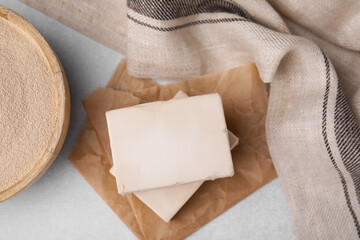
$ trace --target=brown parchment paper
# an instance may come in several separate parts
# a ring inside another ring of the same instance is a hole
[[[70,161],[119,217],[139,239],[182,239],[190,234],[277,176],[270,158],[265,137],[265,119],[267,104],[265,85],[261,82],[255,65],[251,64],[223,72],[166,85],[160,85],[148,79],[140,79],[129,76],[126,72],[126,64],[123,60],[115,71],[106,88],[99,88],[86,98],[83,102],[88,118],[73,150],[69,157]],[[106,126],[105,112],[112,109],[130,106],[146,102],[171,99],[180,89],[190,96],[218,92],[222,98],[228,129],[239,137],[239,145],[232,151],[235,173],[233,177],[220,179],[205,182],[169,223],[165,223],[150,209],[132,194],[123,197],[117,193],[115,178],[108,172],[112,165],[110,145]]]

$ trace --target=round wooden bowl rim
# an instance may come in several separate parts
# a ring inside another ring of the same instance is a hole
[[[0,202],[5,200],[13,196],[23,190],[34,182],[48,169],[55,159],[60,151],[65,139],[67,132],[69,123],[70,111],[70,101],[68,85],[64,71],[56,55],[44,38],[37,30],[36,28],[20,15],[5,7],[0,5],[0,17],[12,23],[21,29],[37,42],[47,59],[51,67],[53,74],[53,79],[58,88],[58,96],[59,101],[57,121],[53,134],[48,146],[43,155],[25,177],[4,191],[0,192]]]

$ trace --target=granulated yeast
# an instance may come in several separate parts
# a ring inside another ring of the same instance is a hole
[[[50,143],[51,138],[53,134],[57,118],[58,97],[56,91],[56,85],[52,75],[51,69],[49,64],[39,45],[21,29],[4,19],[0,17],[0,131],[1,135],[0,142],[0,193],[12,186],[25,177],[43,155]]]

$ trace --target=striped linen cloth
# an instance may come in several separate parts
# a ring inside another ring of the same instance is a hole
[[[356,0],[286,0],[173,0],[169,1],[133,0],[124,1],[116,0],[106,0],[102,5],[100,0],[22,0],[38,9],[126,55],[128,59],[128,72],[135,76],[172,79],[182,79],[225,70],[252,62],[256,63],[262,80],[271,85],[266,127],[270,152],[282,185],[293,220],[298,239],[356,239],[360,237],[360,124],[360,2]]]

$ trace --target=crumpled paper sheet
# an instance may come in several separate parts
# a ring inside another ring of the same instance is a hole
[[[267,98],[265,86],[260,79],[255,64],[251,64],[223,72],[161,86],[148,79],[140,79],[129,76],[126,72],[126,63],[122,60],[115,71],[106,88],[99,88],[86,98],[83,102],[88,118],[73,150],[69,157],[70,161],[97,192],[134,234],[140,239],[182,239],[213,219],[276,177],[276,173],[270,158],[265,136],[265,118],[267,106]],[[115,178],[108,172],[112,165],[110,147],[105,116],[105,111],[152,101],[171,99],[180,89],[190,96],[218,92],[222,98],[228,129],[239,137],[239,145],[232,151],[235,173],[234,177],[219,179],[212,181],[206,181],[169,223],[165,223],[150,209],[132,194],[123,197],[117,193]]]

